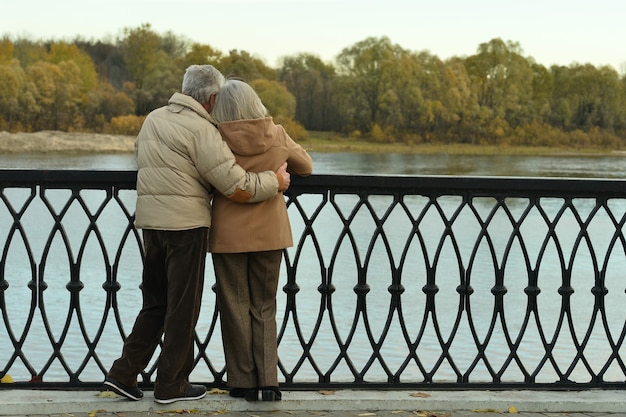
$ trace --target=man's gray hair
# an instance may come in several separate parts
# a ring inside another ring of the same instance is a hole
[[[190,96],[200,103],[203,104],[208,103],[210,95],[218,93],[224,82],[224,76],[216,68],[211,65],[192,65],[187,68],[183,78],[182,87],[182,93]]]

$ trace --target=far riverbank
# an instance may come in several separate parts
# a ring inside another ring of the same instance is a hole
[[[310,152],[390,153],[407,154],[442,155],[525,155],[529,156],[546,155],[612,155],[626,153],[626,151],[594,148],[585,149],[556,147],[503,146],[485,145],[455,144],[421,144],[411,145],[395,143],[389,144],[383,144],[333,135],[322,132],[310,132],[309,137],[299,142]],[[74,153],[90,153],[94,152],[111,153],[134,153],[134,146],[135,136],[105,134],[78,132],[44,131],[29,133],[12,133],[2,131],[0,135],[0,154],[39,153],[67,152]]]

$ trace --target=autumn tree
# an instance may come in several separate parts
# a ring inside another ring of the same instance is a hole
[[[56,42],[49,45],[49,51],[46,55],[45,60],[54,64],[59,65],[63,62],[72,62],[76,65],[80,82],[78,88],[81,94],[85,94],[97,87],[98,77],[93,61],[88,54],[81,50],[75,45],[64,42]]]
[[[20,95],[24,93],[23,89],[24,87],[25,75],[18,61],[14,59],[12,61],[0,64],[0,130],[12,130],[13,128],[21,125],[20,114]]]
[[[6,36],[0,39],[0,65],[9,64],[14,58],[13,54],[14,48],[13,42]]]
[[[177,65],[181,68],[185,69],[192,65],[208,65],[218,66],[223,56],[221,52],[208,45],[197,43],[192,43],[187,52],[183,56],[178,59]]]
[[[279,79],[286,84],[286,88],[294,95],[296,104],[294,117],[307,129],[314,130],[329,130],[336,126],[332,126],[333,101],[334,91],[333,86],[335,79],[335,70],[332,65],[324,63],[319,57],[309,54],[300,54],[295,56],[283,58]]]

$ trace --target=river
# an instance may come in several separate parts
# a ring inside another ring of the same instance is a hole
[[[623,155],[574,155],[552,156],[500,155],[422,155],[418,154],[352,153],[311,153],[314,160],[314,174],[323,174],[425,175],[509,176],[536,177],[621,178],[626,178],[626,164]],[[133,154],[68,154],[0,154],[0,169],[61,169],[130,170],[137,169]]]

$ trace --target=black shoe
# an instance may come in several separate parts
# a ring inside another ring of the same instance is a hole
[[[230,388],[229,391],[229,396],[236,398],[244,398],[246,394],[247,391],[251,389],[249,388]]]
[[[262,397],[262,401],[279,401],[283,398],[281,392],[278,387],[263,387],[262,389],[261,387]]]
[[[104,385],[111,388],[114,392],[127,398],[128,399],[136,401],[140,400],[143,396],[143,392],[136,386],[129,386],[124,384],[109,376],[105,377]]]
[[[229,391],[229,396],[236,398],[244,398],[248,401],[258,401],[258,388],[230,388]]]
[[[253,388],[247,390],[244,396],[246,401],[258,401],[259,397],[259,391],[257,388]]]
[[[172,403],[177,401],[196,400],[203,398],[206,394],[207,389],[204,385],[199,385],[189,384],[187,389],[183,396],[170,398],[157,398],[155,395],[155,402],[162,404],[167,404]]]

